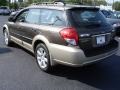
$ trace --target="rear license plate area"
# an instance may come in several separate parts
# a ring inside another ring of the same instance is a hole
[[[108,34],[102,34],[98,35],[94,35],[92,41],[93,48],[94,47],[98,47],[106,45],[109,41],[108,38]]]
[[[96,44],[98,45],[102,45],[106,43],[105,35],[100,35],[102,36],[96,36]]]

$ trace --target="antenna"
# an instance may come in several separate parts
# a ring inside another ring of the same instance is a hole
[[[97,5],[95,4],[95,0],[92,0],[93,6]]]

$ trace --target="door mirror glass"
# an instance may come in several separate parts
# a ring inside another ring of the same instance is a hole
[[[8,21],[13,22],[15,21],[15,17],[18,12],[12,12],[9,18],[8,17]]]
[[[13,22],[14,22],[14,17],[12,16],[11,15],[8,19],[8,21]]]

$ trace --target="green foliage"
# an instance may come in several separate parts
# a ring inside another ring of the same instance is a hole
[[[33,0],[28,0],[29,5],[30,4],[33,3]]]
[[[6,6],[8,4],[7,0],[0,0],[0,6]]]
[[[28,0],[29,5],[30,4],[40,2],[44,2],[53,1],[51,0]]]
[[[10,3],[9,6],[10,8],[14,8],[14,3]]]
[[[10,3],[9,6],[12,10],[13,9],[17,10],[19,8],[18,3],[14,2],[16,3]]]
[[[95,5],[93,4],[98,5],[102,5],[100,4],[105,5],[107,5],[107,2],[104,0],[64,0],[71,3],[77,3],[81,4],[79,3],[89,5]],[[95,2],[94,3],[94,1],[95,1]]]
[[[27,7],[28,5],[28,3],[21,2],[20,4],[19,2],[19,7]]]
[[[120,11],[120,1],[118,1],[113,4],[113,9],[116,9],[114,10]]]

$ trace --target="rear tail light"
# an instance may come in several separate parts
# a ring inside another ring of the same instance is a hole
[[[60,31],[60,34],[62,37],[68,44],[76,46],[78,45],[78,39],[79,41],[78,35],[75,29],[76,28],[68,27],[70,28],[65,28]]]

